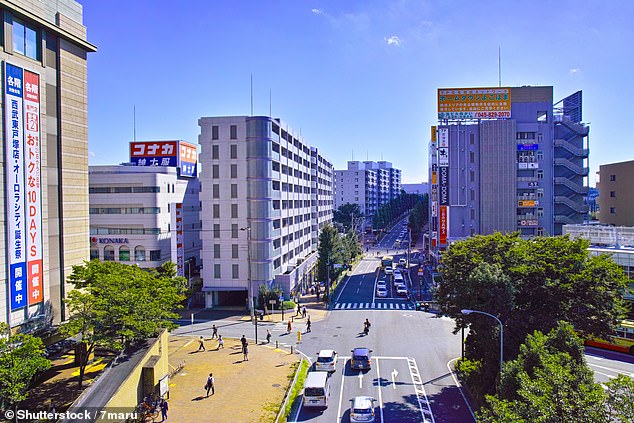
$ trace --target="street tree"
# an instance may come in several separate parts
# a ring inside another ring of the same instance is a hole
[[[145,269],[116,262],[103,262],[93,260],[82,265],[73,266],[73,271],[67,280],[75,285],[75,290],[70,291],[65,301],[71,317],[59,329],[67,336],[79,335],[81,344],[76,349],[80,368],[79,379],[79,386],[81,386],[89,357],[97,346],[120,350],[136,341],[157,335],[163,329],[170,329],[176,327],[172,320],[179,317],[175,311],[186,296],[186,279],[176,275],[175,268],[171,265],[164,265],[159,270]]]
[[[41,339],[28,334],[12,334],[10,328],[6,323],[0,322],[0,408],[6,409],[15,407],[28,396],[28,389],[37,374],[50,368],[51,363],[44,355],[44,346]]]
[[[482,360],[481,380],[490,382],[492,373],[494,379],[499,367],[491,357],[495,350],[495,322],[483,316],[462,315],[460,309],[482,310],[496,316],[504,323],[504,357],[511,360],[516,356],[527,335],[535,330],[548,333],[559,320],[569,322],[584,336],[610,337],[623,315],[624,309],[623,295],[629,283],[621,268],[607,256],[589,256],[587,240],[570,239],[566,236],[539,237],[528,240],[522,239],[518,233],[504,235],[497,233],[489,236],[475,236],[453,244],[443,256],[442,270],[443,282],[436,292],[436,298],[443,312],[456,319],[456,329],[470,325],[471,329],[467,342],[467,357],[472,360]],[[493,274],[486,276],[493,270],[483,263],[496,268]],[[506,276],[501,280],[500,272]]]
[[[333,222],[343,225],[344,232],[347,232],[353,228],[353,221],[359,219],[362,215],[361,210],[359,205],[355,203],[345,203],[333,212]]]
[[[611,422],[621,423],[634,422],[634,380],[624,374],[619,374],[618,376],[606,383],[606,396],[607,394],[606,404]]]
[[[604,403],[605,395],[600,385],[593,382],[593,372],[587,367],[583,353],[583,344],[569,323],[558,322],[557,326],[547,335],[537,331],[527,337],[516,359],[506,363],[502,376],[499,396],[486,396],[487,405],[480,410],[478,421],[486,423],[521,422],[592,423],[607,422]]]
[[[336,274],[331,266],[334,263],[341,263],[342,257],[341,248],[342,250],[342,243],[338,231],[331,225],[325,225],[322,230],[319,236],[318,257],[317,276],[319,281],[327,281],[329,272],[330,269],[330,279],[334,281]],[[327,298],[329,295],[328,289],[325,294]]]

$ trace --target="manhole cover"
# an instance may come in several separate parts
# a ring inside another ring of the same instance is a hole
[[[340,326],[335,327],[338,329],[339,329],[343,328]]]
[[[273,384],[272,386],[276,388],[280,387],[282,385],[278,384]]]

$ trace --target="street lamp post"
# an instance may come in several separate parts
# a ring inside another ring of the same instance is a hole
[[[482,311],[466,309],[462,309],[461,312],[462,314],[467,315],[474,313],[478,314],[482,314],[490,317],[495,319],[498,323],[500,327],[500,376],[501,378],[503,363],[503,324],[499,318],[491,314]]]
[[[255,320],[254,309],[253,296],[251,272],[251,227],[245,227],[239,229],[247,232],[247,249],[248,271],[248,287],[249,305],[251,320],[253,321]]]

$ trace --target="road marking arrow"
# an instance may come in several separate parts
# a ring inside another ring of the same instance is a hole
[[[395,379],[398,375],[398,372],[395,368],[392,373],[391,372],[393,387],[393,389],[396,389],[395,380]]]
[[[361,389],[362,387],[363,373],[360,371],[358,376],[359,380],[359,388]]]

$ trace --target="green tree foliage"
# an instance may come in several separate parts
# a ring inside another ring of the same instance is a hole
[[[606,383],[607,394],[606,404],[611,422],[621,423],[634,422],[634,380],[620,373],[617,378],[613,379]]]
[[[343,263],[347,264],[351,264],[352,261],[363,253],[362,248],[357,235],[353,230],[347,232],[343,238],[341,239],[341,243],[343,251],[342,257]]]
[[[270,287],[265,284],[261,284],[258,288],[258,304],[260,304],[264,307],[271,308],[270,300],[278,301],[277,308],[280,309],[279,298],[284,294],[281,288],[277,286]]]
[[[605,338],[611,335],[624,312],[623,293],[627,286],[627,279],[621,268],[606,256],[588,256],[588,242],[580,239],[571,240],[567,236],[541,237],[525,240],[517,233],[504,235],[497,233],[489,236],[476,236],[454,244],[443,256],[443,282],[436,292],[436,298],[443,311],[457,321],[456,330],[469,324],[471,329],[467,342],[467,356],[472,360],[482,360],[482,386],[490,388],[497,372],[499,341],[496,322],[485,316],[461,314],[460,309],[472,309],[485,311],[500,318],[504,324],[504,355],[506,359],[514,359],[527,335],[536,329],[547,334],[560,320],[570,322],[579,332]]]
[[[319,236],[317,276],[318,280],[325,281],[328,279],[328,263],[341,263],[343,257],[341,252],[342,246],[338,231],[331,225],[326,225],[323,228]],[[331,267],[331,279],[334,279]]]
[[[157,335],[162,328],[170,329],[176,327],[171,319],[179,318],[175,310],[179,307],[186,291],[186,278],[176,276],[174,265],[164,264],[158,271],[146,270],[116,262],[102,262],[94,260],[79,266],[73,266],[73,271],[67,280],[77,288],[69,293],[66,302],[71,317],[59,329],[68,336],[80,335],[84,353],[80,357],[80,370],[79,385],[81,386],[88,358],[96,346],[120,349],[134,341]]]
[[[12,334],[7,324],[0,322],[0,407],[13,407],[28,397],[28,389],[33,379],[38,373],[48,369],[51,365],[49,360],[44,357],[44,347],[41,339],[28,334]]]
[[[354,203],[347,203],[342,205],[337,209],[333,213],[333,221],[342,225],[345,233],[352,229],[352,219],[358,220],[362,215],[361,210],[358,204]]]
[[[384,229],[391,226],[397,222],[402,215],[413,208],[417,201],[421,201],[422,196],[415,194],[408,194],[401,190],[401,193],[396,197],[392,199],[387,203],[380,206],[373,217],[373,227],[377,229]]]
[[[412,232],[412,239],[418,239],[425,225],[428,224],[429,219],[428,214],[428,196],[429,195],[425,194],[416,199],[411,212],[409,216],[408,225]]]
[[[570,324],[559,322],[556,327],[547,335],[537,331],[527,337],[516,359],[506,363],[502,377],[499,397],[487,396],[487,405],[479,412],[479,421],[487,423],[525,422],[594,423],[607,422],[604,404],[605,395],[600,385],[594,383],[592,371],[586,366],[581,339],[577,336]]]

